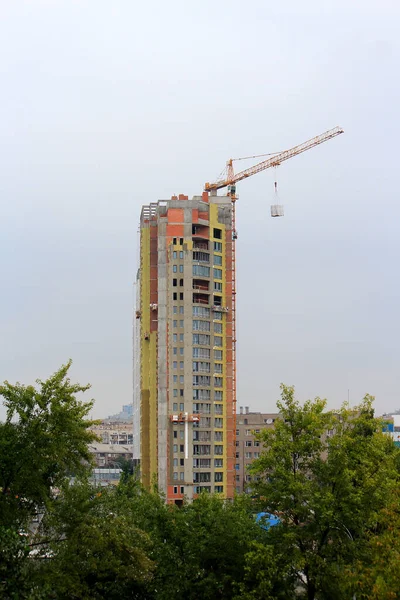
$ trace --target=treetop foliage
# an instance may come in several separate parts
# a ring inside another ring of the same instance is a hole
[[[71,383],[68,377],[70,361],[45,382],[37,381],[35,386],[3,384],[0,391],[7,409],[7,419],[0,427],[0,596],[8,600],[97,600],[106,599],[166,600],[178,596],[190,600],[286,600],[291,597],[312,600],[387,600],[400,597],[397,572],[400,553],[400,493],[399,476],[400,452],[382,430],[382,422],[374,417],[373,398],[367,395],[355,409],[345,404],[337,411],[327,411],[326,401],[319,398],[301,404],[295,399],[294,387],[282,386],[275,428],[260,433],[261,453],[251,466],[252,496],[236,496],[232,502],[206,493],[184,506],[167,505],[158,490],[146,491],[126,465],[119,485],[102,488],[91,484],[88,445],[94,438],[88,417],[93,404],[77,398],[90,387]],[[259,511],[278,516],[278,525],[268,528],[254,518]]]

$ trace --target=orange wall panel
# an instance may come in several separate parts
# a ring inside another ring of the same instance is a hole
[[[168,208],[167,216],[168,218],[168,222],[171,223],[183,223],[184,217],[183,209],[179,208]]]

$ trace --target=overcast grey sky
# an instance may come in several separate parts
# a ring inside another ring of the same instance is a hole
[[[270,219],[274,173],[262,173],[238,185],[238,404],[273,412],[281,383],[295,384],[300,398],[322,395],[335,407],[349,396],[353,404],[367,392],[376,395],[378,411],[399,408],[400,327],[398,146],[399,142],[400,4],[394,0],[284,0],[272,3],[265,0],[148,1],[120,0],[2,0],[0,20],[0,113],[1,283],[0,306],[0,379],[28,383],[51,374],[70,357],[74,359],[72,378],[93,384],[97,418],[115,412],[132,398],[132,284],[136,270],[137,228],[141,205],[177,193],[200,194],[203,183],[217,177],[229,157],[283,150],[339,124],[345,129],[345,134],[282,165],[278,172],[280,198],[285,207],[284,219]]]

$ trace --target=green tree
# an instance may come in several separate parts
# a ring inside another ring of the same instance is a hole
[[[291,597],[293,597],[291,581],[288,575],[290,567],[285,556],[276,554],[276,550],[272,545],[255,541],[250,544],[249,549],[245,556],[244,565],[244,571],[242,579],[235,584],[238,593],[233,600],[286,600]]]
[[[75,396],[89,389],[89,385],[83,386],[71,383],[68,377],[68,371],[71,365],[70,361],[46,381],[37,381],[37,387],[18,384],[13,385],[7,382],[0,386],[0,394],[7,411],[6,421],[0,424],[0,525],[9,525],[23,526],[38,506],[46,506],[51,499],[51,489],[60,485],[69,473],[84,473],[91,460],[88,444],[96,438],[88,428],[93,422],[86,419],[93,405],[93,401],[84,403]]]
[[[392,487],[397,478],[396,463],[397,450],[389,438],[382,434],[380,421],[374,418],[371,396],[366,396],[361,405],[350,411],[345,404],[337,413],[325,412],[326,402],[318,398],[301,406],[294,398],[294,388],[282,386],[282,399],[278,404],[280,419],[276,421],[274,430],[264,431],[260,436],[264,446],[261,457],[253,462],[252,473],[260,479],[256,485],[264,511],[279,515],[282,523],[268,531],[268,543],[274,548],[275,554],[286,557],[289,567],[284,573],[284,585],[292,584],[292,594],[304,592],[308,600],[349,598],[349,580],[344,577],[346,570],[360,554],[361,548],[369,532],[375,530],[378,512],[385,507]]]
[[[144,491],[132,478],[118,489],[113,486],[102,488],[92,486],[86,481],[78,481],[73,485],[65,484],[58,499],[51,512],[47,513],[42,525],[40,542],[38,543],[37,566],[34,575],[36,582],[48,589],[48,598],[63,600],[77,599],[84,600],[143,598],[148,583],[152,578],[154,564],[149,556],[152,548],[150,537],[140,528],[141,512],[138,508]]]
[[[232,502],[228,502],[217,496],[202,493],[199,498],[190,503],[186,503],[180,508],[173,506],[165,506],[164,513],[159,520],[153,522],[156,570],[154,576],[152,597],[167,600],[176,594],[190,600],[201,598],[205,600],[234,598],[237,583],[241,581],[244,575],[244,560],[253,540],[263,540],[266,534],[255,522],[250,498],[238,497]]]
[[[397,485],[386,507],[381,510],[377,517],[376,528],[368,532],[363,546],[360,551],[358,559],[349,571],[351,584],[350,588],[356,595],[357,600],[391,600],[400,598],[400,592],[398,580],[398,575],[400,560],[400,541],[399,537],[400,525],[400,489]]]

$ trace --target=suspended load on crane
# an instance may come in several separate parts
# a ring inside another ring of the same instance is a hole
[[[277,204],[273,204],[275,205],[271,205],[271,217],[283,217],[284,215],[284,209],[283,205]]]

